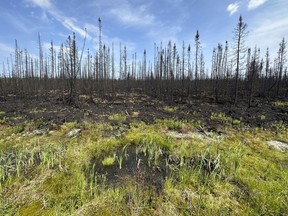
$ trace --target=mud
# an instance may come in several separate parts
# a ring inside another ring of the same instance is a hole
[[[164,181],[166,177],[170,171],[168,167],[167,158],[166,152],[162,154],[156,159],[147,153],[141,152],[137,152],[136,146],[132,145],[126,148],[125,151],[119,149],[116,154],[116,158],[114,164],[107,166],[103,166],[100,162],[99,164],[99,159],[96,158],[91,161],[91,167],[94,167],[94,176],[105,176],[107,182],[111,185],[121,185],[129,179],[130,181],[132,180],[135,184],[147,187],[151,187],[157,191],[161,191],[163,187]],[[122,157],[121,162],[119,161]]]

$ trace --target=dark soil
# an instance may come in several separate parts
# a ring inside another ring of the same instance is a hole
[[[247,103],[243,102],[236,106],[226,103],[217,103],[211,98],[192,99],[180,102],[168,100],[160,100],[156,98],[145,95],[130,93],[132,94],[114,96],[113,99],[101,98],[90,98],[83,95],[79,96],[79,99],[75,106],[64,105],[62,101],[57,100],[57,96],[53,95],[45,99],[41,98],[28,99],[18,99],[13,96],[8,97],[0,101],[0,111],[5,112],[5,116],[11,124],[15,124],[23,122],[27,120],[32,120],[41,119],[45,125],[53,123],[56,124],[61,124],[65,122],[76,121],[88,121],[107,122],[116,123],[108,119],[108,116],[114,113],[125,114],[127,117],[123,124],[128,124],[134,121],[142,121],[149,124],[153,123],[157,119],[163,119],[170,118],[182,120],[192,120],[196,121],[200,120],[202,124],[208,128],[221,130],[223,123],[220,119],[211,119],[211,113],[223,113],[235,120],[239,120],[245,125],[253,127],[265,127],[269,126],[276,121],[288,122],[288,106],[274,106],[272,102],[259,99],[257,103],[252,107],[248,108]],[[167,107],[177,107],[174,112],[164,108]]]
[[[169,177],[172,173],[175,178],[174,180],[177,181],[177,171],[183,166],[189,167],[189,169],[195,168],[198,170],[202,170],[203,174],[208,175],[214,172],[217,172],[219,167],[217,164],[217,160],[213,160],[209,157],[199,156],[195,156],[191,158],[185,158],[187,157],[180,158],[176,155],[169,153],[169,151],[162,149],[160,154],[155,159],[155,156],[141,150],[137,152],[136,148],[142,149],[141,148],[131,144],[124,150],[119,148],[115,156],[116,158],[113,164],[104,166],[97,157],[90,161],[89,174],[92,171],[94,177],[99,176],[105,176],[107,183],[111,185],[121,185],[127,181],[133,181],[133,183],[140,186],[149,187],[158,193],[162,191],[166,177]],[[121,156],[122,158],[121,162],[118,161]]]
[[[161,191],[164,183],[165,178],[169,172],[168,167],[166,167],[166,160],[168,156],[165,154],[161,155],[157,160],[157,164],[155,164],[155,160],[150,160],[148,154],[144,154],[143,152],[136,153],[136,146],[132,145],[127,147],[126,151],[119,150],[117,153],[117,158],[122,157],[121,168],[118,160],[116,159],[113,165],[108,166],[104,166],[96,159],[91,161],[91,168],[95,163],[94,175],[105,175],[107,182],[112,185],[122,184],[128,180],[132,180],[136,184],[143,186],[151,187],[159,192]]]

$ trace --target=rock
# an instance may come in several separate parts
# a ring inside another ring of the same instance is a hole
[[[174,131],[169,131],[167,134],[168,136],[176,139],[180,139],[191,138],[194,136],[190,133],[186,133],[188,134],[181,133]]]
[[[268,141],[266,144],[269,146],[276,148],[276,149],[282,151],[280,152],[285,152],[288,148],[288,144],[280,141],[271,140],[273,141]]]
[[[32,133],[35,135],[39,136],[43,135],[46,131],[45,130],[37,129],[38,130],[34,130]]]
[[[222,137],[224,137],[223,133],[216,136],[211,132],[206,131],[202,130],[200,130],[196,132],[180,133],[175,131],[171,131],[167,132],[167,135],[170,137],[177,139],[189,139],[193,138],[204,139],[218,140]]]
[[[46,132],[46,130],[44,129],[37,129],[31,132],[28,132],[23,135],[24,137],[27,136],[41,136],[45,134]]]
[[[68,133],[66,135],[67,138],[74,138],[79,136],[81,132],[81,129],[74,129],[72,130]]]
[[[50,135],[54,134],[56,131],[55,130],[51,130],[47,133]]]

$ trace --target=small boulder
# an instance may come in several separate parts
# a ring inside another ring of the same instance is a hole
[[[74,129],[72,130],[68,133],[66,135],[67,138],[74,138],[79,136],[81,132],[81,129]]]
[[[37,129],[33,131],[32,134],[35,135],[40,136],[46,133],[46,130],[42,129]]]
[[[28,132],[23,135],[24,137],[27,136],[32,136],[30,137],[35,136],[40,136],[44,135],[47,131],[44,129],[37,129],[31,132]]]
[[[276,148],[276,149],[282,151],[280,152],[285,152],[288,148],[288,144],[280,141],[271,140],[273,141],[268,141],[267,144],[269,146]]]

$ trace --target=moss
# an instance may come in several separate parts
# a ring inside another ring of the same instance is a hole
[[[277,107],[283,107],[288,106],[288,101],[275,101],[277,102],[273,102],[272,104]]]
[[[151,215],[278,215],[284,215],[288,210],[288,192],[287,188],[288,170],[288,152],[284,153],[268,147],[265,143],[269,140],[277,140],[288,141],[287,125],[282,122],[274,123],[270,129],[259,128],[255,129],[247,128],[241,124],[236,128],[232,127],[233,121],[227,116],[213,113],[213,118],[223,122],[224,136],[212,133],[208,136],[193,136],[182,139],[170,137],[167,130],[176,130],[180,133],[188,133],[195,130],[196,123],[192,121],[181,121],[173,119],[163,120],[157,120],[155,124],[148,125],[142,122],[135,122],[125,129],[116,128],[109,124],[89,123],[67,123],[58,128],[54,134],[39,136],[23,136],[29,125],[37,126],[36,122],[27,122],[20,126],[1,125],[0,136],[1,164],[11,152],[17,156],[9,156],[11,164],[3,167],[9,169],[15,169],[15,158],[22,161],[19,173],[15,172],[1,184],[3,195],[0,204],[0,210],[11,215],[65,215],[69,214],[90,215],[96,212],[100,215],[126,215],[130,214]],[[158,182],[158,186],[146,184],[145,171],[138,170],[135,175],[121,175],[112,181],[107,180],[104,172],[100,172],[103,167],[114,164],[116,157],[112,154],[134,154],[134,150],[142,153],[153,163],[145,168],[165,177]],[[65,139],[65,133],[76,127],[82,129],[82,135],[74,139]],[[206,166],[215,164],[219,165],[215,172],[205,172]],[[36,160],[29,166],[28,161],[34,153]],[[169,157],[176,160],[174,167],[169,163]],[[117,136],[113,135],[116,129],[119,133]],[[32,195],[29,199],[24,194]],[[13,201],[13,207],[9,200]],[[157,161],[161,157],[161,162]]]
[[[112,157],[107,157],[103,159],[105,160],[102,160],[103,167],[104,166],[109,166],[113,165],[115,161],[115,157],[114,156]]]
[[[169,112],[175,112],[180,108],[177,106],[164,106],[163,109],[164,111]]]
[[[62,173],[56,173],[44,182],[40,190],[45,191],[46,205],[51,208],[55,208],[61,211],[66,211],[71,213],[81,206],[82,206],[86,199],[85,193],[87,184],[84,173],[79,169],[73,169],[66,173],[60,172]]]
[[[133,129],[127,133],[123,139],[123,142],[126,143],[131,143],[137,145],[146,145],[149,147],[158,146],[163,148],[168,149],[172,146],[172,144],[171,140],[167,137],[163,136],[163,134],[160,134],[152,128],[142,129],[144,128]]]
[[[22,122],[24,123],[17,124],[14,128],[14,132],[15,134],[20,133],[21,133],[25,130],[26,124],[26,122]]]
[[[163,126],[167,128],[169,130],[179,130],[183,128],[184,126],[184,122],[179,120],[169,119],[166,119],[162,120],[157,120],[156,123],[157,124],[163,127]]]
[[[35,201],[21,207],[20,207],[19,211],[19,215],[49,215],[49,212],[45,212],[43,204],[41,200],[36,200],[38,201]]]
[[[109,116],[108,117],[109,120],[114,120],[115,121],[122,122],[126,120],[126,114],[121,113],[123,114],[115,113],[117,114],[113,114]]]
[[[78,127],[79,123],[78,125],[78,122],[74,121],[71,122],[67,122],[63,125],[61,126],[65,128],[66,127],[70,129],[72,129]]]

